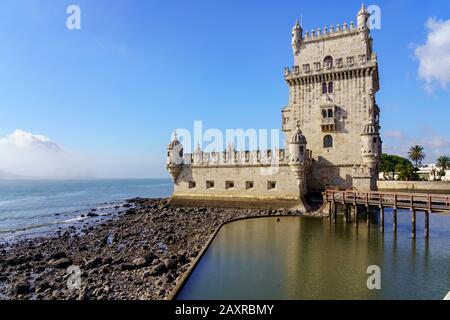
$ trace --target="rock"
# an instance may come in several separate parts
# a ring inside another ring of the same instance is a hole
[[[160,263],[158,264],[152,268],[150,275],[153,276],[159,276],[163,274],[167,271],[167,268],[164,263]]]
[[[145,258],[138,258],[133,260],[133,265],[137,268],[142,268],[148,266],[149,264]]]
[[[147,262],[147,263],[151,264],[154,260],[158,258],[153,252],[149,252],[151,253],[146,254],[144,257]]]
[[[85,263],[85,267],[86,269],[90,269],[95,268],[101,265],[102,263],[102,259],[98,257],[93,259],[92,259],[88,261]]]
[[[69,258],[60,258],[62,259],[55,260],[51,260],[48,264],[54,267],[59,268],[61,269],[66,268],[71,265],[72,265],[72,260]]]
[[[4,282],[8,279],[7,275],[0,274],[0,282]]]
[[[89,212],[87,215],[87,217],[98,217],[99,215],[98,214],[93,212]]]
[[[177,261],[175,259],[171,258],[166,258],[168,259],[164,259],[163,264],[164,262],[165,267],[170,270],[173,269],[177,268]]]
[[[31,291],[30,284],[26,281],[19,281],[13,285],[13,292],[16,294],[29,294]]]
[[[60,252],[55,253],[50,256],[49,260],[57,260],[62,258],[66,258],[67,257],[65,252],[60,251]]]
[[[120,265],[120,269],[123,271],[127,271],[136,269],[134,264],[127,263],[123,263]]]

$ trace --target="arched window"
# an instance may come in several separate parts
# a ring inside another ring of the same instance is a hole
[[[333,93],[334,88],[333,83],[334,82],[329,82],[328,85],[328,93]]]
[[[331,69],[333,66],[333,58],[331,56],[327,56],[326,58],[325,56],[324,63],[324,67],[328,69]]]
[[[325,148],[332,148],[333,146],[333,137],[330,135],[326,135],[323,140],[324,149]]]
[[[322,85],[322,94],[327,94],[328,87],[326,82],[323,82]]]

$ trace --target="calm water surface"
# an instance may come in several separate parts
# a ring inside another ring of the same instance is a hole
[[[386,219],[386,231],[383,236],[377,227],[368,229],[362,220],[359,229],[341,222],[337,225],[331,224],[326,220],[295,217],[282,217],[280,223],[274,218],[263,218],[234,222],[223,227],[194,271],[180,294],[179,299],[438,299],[442,300],[450,288],[450,216],[431,215],[431,233],[428,241],[423,238],[423,214],[418,214],[418,234],[416,240],[411,239],[410,228],[410,214],[405,211],[399,213],[399,224],[396,236],[392,230],[392,214],[388,213]],[[366,283],[368,278],[367,269],[369,265],[378,265],[381,269],[381,290],[368,290]]]

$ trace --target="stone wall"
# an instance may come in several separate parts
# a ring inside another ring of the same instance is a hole
[[[378,181],[377,184],[379,191],[405,192],[432,193],[446,194],[450,194],[450,182],[430,181]]]
[[[262,207],[283,208],[287,209],[297,207],[301,208],[299,189],[297,181],[288,165],[281,165],[277,167],[273,167],[260,165],[216,166],[194,166],[186,166],[178,177],[174,187],[174,193],[171,201],[181,204],[193,205],[197,202],[205,204],[209,203],[219,206],[223,204],[227,206],[233,206],[233,203],[242,205],[243,203],[247,203],[249,207]],[[207,187],[207,181],[214,182],[214,187]],[[248,182],[253,182],[253,188],[249,188]],[[234,185],[231,189],[229,186],[231,181]],[[269,183],[275,183],[275,189]]]

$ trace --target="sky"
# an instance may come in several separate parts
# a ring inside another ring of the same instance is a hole
[[[283,78],[284,67],[292,65],[291,29],[296,19],[302,17],[304,30],[310,30],[357,20],[356,15],[361,5],[360,1],[325,1],[197,0],[193,1],[111,0],[17,0],[1,2],[0,16],[0,170],[27,176],[57,178],[131,178],[168,177],[165,168],[166,147],[175,128],[193,129],[195,120],[202,121],[204,129],[251,128],[281,128],[280,111],[288,102],[288,90]],[[434,162],[437,156],[450,153],[450,90],[450,1],[389,1],[366,2],[381,9],[381,30],[372,30],[374,49],[378,55],[381,90],[376,96],[381,112],[382,135],[385,152],[405,155],[410,144],[424,145],[428,163]],[[80,7],[81,29],[67,29],[69,15],[66,11],[71,4]]]

